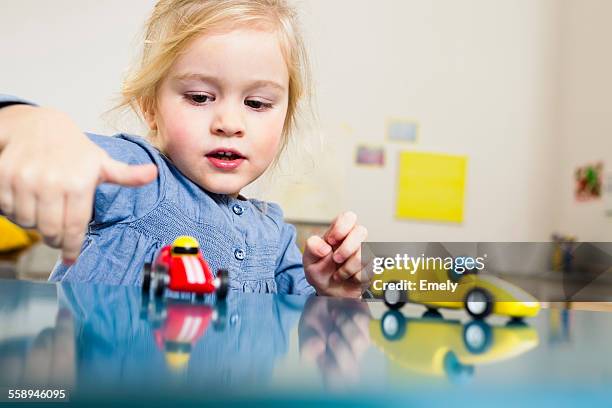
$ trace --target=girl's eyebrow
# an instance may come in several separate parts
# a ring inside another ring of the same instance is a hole
[[[179,74],[173,77],[177,80],[181,81],[192,80],[196,80],[202,82],[206,82],[216,84],[219,82],[215,77],[209,76],[204,74],[192,73],[186,73],[182,74]]]
[[[174,76],[174,78],[179,81],[195,80],[200,82],[209,83],[218,86],[223,82],[215,77],[203,74],[197,73],[185,73]],[[254,89],[258,88],[269,87],[274,88],[281,91],[285,91],[285,87],[278,83],[274,81],[268,80],[256,80],[248,84],[248,89]]]
[[[268,87],[274,88],[281,91],[285,91],[285,87],[281,85],[276,82],[268,80],[258,80],[251,83],[248,88],[250,89],[254,89]]]

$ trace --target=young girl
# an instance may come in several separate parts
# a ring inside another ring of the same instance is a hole
[[[262,175],[283,149],[293,125],[299,100],[307,86],[305,79],[306,59],[293,12],[283,0],[159,0],[148,22],[142,61],[123,86],[123,102],[141,114],[151,131],[146,139],[124,134],[109,137],[82,133],[68,117],[52,109],[37,107],[11,96],[0,96],[0,210],[22,226],[36,227],[51,246],[62,248],[63,262],[58,262],[49,279],[139,285],[143,263],[152,261],[159,250],[180,234],[197,237],[211,269],[228,268],[232,288],[244,291],[359,296],[363,280],[360,245],[366,238],[366,229],[357,223],[355,214],[347,211],[336,218],[323,237],[310,237],[302,256],[295,242],[295,228],[285,223],[278,205],[242,197],[239,191]]]

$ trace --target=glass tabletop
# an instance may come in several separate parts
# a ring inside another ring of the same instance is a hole
[[[412,304],[398,311],[388,310],[383,303],[329,298],[231,293],[223,303],[210,299],[166,299],[160,302],[143,296],[137,287],[83,284],[52,284],[0,279],[0,390],[5,394],[10,390],[65,389],[69,400],[90,405],[107,401],[167,406],[168,401],[192,404],[238,404],[249,403],[364,406],[427,405],[512,405],[529,403],[540,406],[609,401],[612,394],[612,312],[573,309],[578,305],[552,305],[541,310],[537,317],[518,322],[494,316],[485,321],[471,320],[464,312],[444,310],[434,311]],[[608,308],[603,304],[585,308],[595,310]],[[0,401],[8,401],[6,395],[0,395]]]

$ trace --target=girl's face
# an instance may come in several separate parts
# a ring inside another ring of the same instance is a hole
[[[216,193],[237,196],[241,189],[259,177],[271,163],[278,152],[288,104],[288,70],[275,33],[251,29],[241,29],[224,33],[203,35],[195,39],[178,57],[158,89],[156,111],[147,117],[150,126],[157,131],[156,145],[166,153],[181,172],[204,189]]]

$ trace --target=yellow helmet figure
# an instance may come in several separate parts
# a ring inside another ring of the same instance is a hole
[[[199,251],[199,245],[198,241],[194,238],[190,236],[178,236],[172,244],[172,254],[179,255],[197,255]]]
[[[173,352],[169,351],[165,353],[166,361],[168,365],[173,371],[177,372],[182,371],[186,368],[190,358],[190,354],[188,353],[177,351]]]

